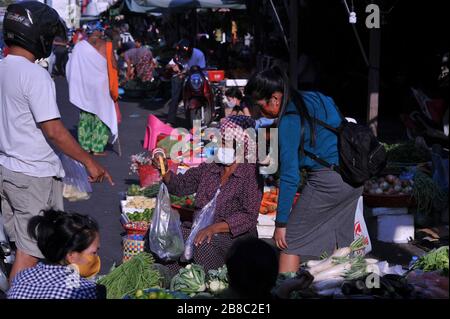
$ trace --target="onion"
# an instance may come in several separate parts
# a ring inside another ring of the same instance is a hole
[[[377,188],[375,191],[375,194],[379,194],[377,195],[383,194],[383,190],[381,188]]]
[[[380,184],[380,188],[383,190],[388,190],[390,186],[389,183],[385,182],[384,182]]]
[[[387,182],[392,183],[390,184],[394,183],[394,182],[396,178],[394,175],[387,175],[385,178]]]
[[[394,187],[394,191],[396,192],[400,192],[402,189],[403,188],[399,185],[395,185]]]

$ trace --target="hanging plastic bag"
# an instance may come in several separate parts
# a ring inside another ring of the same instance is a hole
[[[70,201],[86,200],[90,198],[90,193],[92,193],[92,187],[88,179],[88,175],[84,165],[62,153],[57,153],[60,159],[65,172],[65,176],[63,179],[64,188],[63,189],[63,196]]]
[[[364,208],[363,203],[363,198],[364,197],[360,196],[357,206],[355,214],[354,232],[354,236],[355,240],[363,236],[364,248],[360,250],[355,252],[359,255],[365,255],[369,253],[372,249],[371,242],[368,230],[365,221],[363,212]]]
[[[180,216],[178,212],[172,208],[168,191],[166,185],[162,183],[158,194],[154,213],[152,218],[149,236],[149,240],[150,250],[154,253],[161,259],[167,261],[176,260],[180,257],[184,250],[184,243],[181,228]]]
[[[201,211],[197,214],[192,226],[191,232],[185,244],[184,254],[181,259],[183,261],[188,261],[192,259],[193,253],[193,249],[194,241],[198,232],[203,229],[212,224],[214,220],[214,215],[216,207],[217,198],[220,192],[219,188],[213,198],[207,205],[203,207]]]

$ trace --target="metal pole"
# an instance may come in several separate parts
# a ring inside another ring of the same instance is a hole
[[[289,72],[290,78],[290,83],[293,88],[296,89],[298,88],[298,71],[299,73],[298,66],[298,37],[299,25],[298,21],[299,11],[298,0],[290,0],[289,12],[290,34],[289,38],[290,38],[289,50],[290,56],[290,74]]]
[[[271,0],[269,1],[271,5],[276,18],[283,35],[283,36],[287,49],[289,49],[289,43],[285,32],[279,16],[276,8],[273,2],[273,0]],[[297,1],[293,0],[295,1],[291,1],[291,3]]]
[[[377,137],[378,129],[378,116],[379,102],[380,80],[380,60],[381,30],[377,28],[372,28],[370,31],[370,44],[369,63],[368,86],[368,103],[367,122],[370,127],[375,135]],[[376,1],[373,2],[376,4]]]

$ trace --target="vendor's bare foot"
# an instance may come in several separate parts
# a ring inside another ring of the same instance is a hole
[[[106,156],[107,155],[106,152],[93,152],[93,155],[96,156]]]

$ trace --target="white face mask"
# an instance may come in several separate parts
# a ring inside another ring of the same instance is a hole
[[[233,100],[229,101],[231,100],[227,101],[227,106],[230,108],[234,108],[236,106],[236,102]]]
[[[229,148],[219,147],[217,151],[217,160],[221,163],[228,166],[232,165],[235,161],[235,151],[233,148]]]

